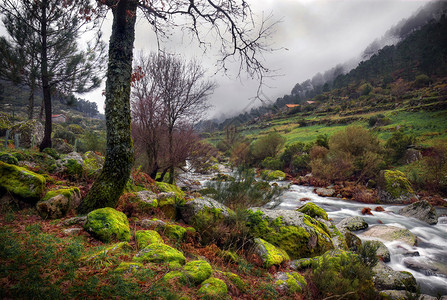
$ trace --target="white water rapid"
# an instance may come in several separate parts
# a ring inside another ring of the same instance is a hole
[[[418,246],[410,246],[404,243],[395,241],[391,242],[382,240],[389,250],[391,255],[391,261],[387,264],[395,270],[411,272],[416,279],[421,288],[421,292],[435,296],[438,294],[447,295],[447,277],[441,275],[437,275],[429,270],[423,270],[417,271],[406,267],[403,262],[404,258],[409,255],[413,256],[412,259],[422,264],[428,263],[447,268],[447,216],[446,218],[447,209],[437,209],[438,216],[443,215],[438,221],[437,225],[431,225],[413,218],[404,217],[396,213],[403,207],[399,205],[381,205],[368,204],[351,201],[345,201],[337,198],[327,197],[321,197],[313,193],[313,187],[291,185],[289,189],[280,196],[276,201],[275,209],[295,209],[307,202],[299,200],[305,198],[324,209],[335,224],[344,218],[351,216],[359,216],[363,217],[370,227],[382,223],[382,224],[406,228],[418,237]],[[362,215],[361,211],[365,206],[373,209],[378,206],[384,207],[385,212],[378,212],[372,211],[373,215]],[[361,232],[356,232],[362,240]]]

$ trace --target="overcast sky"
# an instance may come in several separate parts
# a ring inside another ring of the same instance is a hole
[[[263,90],[266,97],[273,101],[290,92],[294,85],[307,79],[319,72],[323,72],[338,64],[343,63],[359,55],[372,41],[383,36],[386,31],[401,20],[410,16],[428,1],[396,0],[248,0],[255,14],[259,16],[271,14],[273,19],[280,21],[270,41],[273,47],[279,50],[264,55],[265,65],[271,69],[275,69],[280,76],[267,82]],[[210,98],[213,108],[209,113],[209,117],[219,117],[241,112],[244,108],[248,109],[260,103],[248,100],[257,94],[258,81],[248,79],[244,76],[237,78],[235,73],[213,75],[215,71],[216,53],[209,50],[205,55],[192,43],[175,34],[172,39],[161,45],[169,51],[181,55],[186,58],[195,58],[202,62],[204,68],[209,71],[209,76],[218,83],[218,87]],[[155,51],[157,47],[151,28],[144,19],[138,19],[134,54],[140,51]],[[81,96],[88,100],[97,102],[100,113],[104,112],[104,98],[101,94],[104,87],[95,91]],[[103,23],[104,38],[107,43],[111,30],[111,17]]]

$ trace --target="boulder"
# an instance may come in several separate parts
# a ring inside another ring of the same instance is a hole
[[[82,173],[83,171],[83,160],[82,155],[76,152],[72,152],[55,161],[56,169],[57,167],[56,172],[61,173],[65,173],[71,175],[78,175]]]
[[[411,273],[403,271],[395,271],[388,266],[384,262],[379,261],[376,266],[373,267],[373,272],[374,274],[373,279],[375,287],[379,290],[407,290],[413,292],[415,292],[417,288],[417,284],[415,279]]]
[[[164,214],[168,218],[173,219],[177,218],[177,206],[184,202],[185,193],[177,186],[169,184],[164,182],[156,182],[156,187],[162,192],[157,195],[158,207]]]
[[[202,297],[208,299],[223,299],[227,296],[228,292],[228,290],[227,286],[224,281],[221,280],[217,278],[211,277],[210,277],[202,283],[200,288],[198,292],[199,297]]]
[[[0,152],[0,161],[1,161],[8,164],[17,165],[18,163],[18,159],[10,153],[6,152]]]
[[[56,219],[64,217],[71,209],[75,209],[80,204],[81,200],[81,196],[80,191],[76,186],[72,188],[60,189],[47,192],[47,193],[43,199],[37,203],[36,207],[39,215],[44,219]]]
[[[247,225],[254,236],[265,239],[268,242],[286,251],[289,256],[293,259],[305,257],[311,257],[322,254],[328,250],[335,249],[331,239],[329,230],[326,225],[300,212],[288,210],[274,210],[263,208],[251,208],[247,210],[248,216],[248,221]]]
[[[336,191],[334,189],[330,188],[325,188],[319,187],[321,188],[317,188],[315,191],[316,194],[323,197],[331,197],[335,195]]]
[[[140,230],[135,232],[135,241],[137,245],[138,249],[142,249],[151,244],[156,243],[162,243],[164,242],[159,233],[153,230]]]
[[[181,217],[186,223],[195,227],[201,227],[209,224],[214,221],[221,220],[229,217],[232,212],[229,208],[213,199],[206,197],[202,197],[200,198],[196,198],[190,201],[187,201],[180,209],[180,213]]]
[[[195,232],[195,229],[191,227],[186,227],[186,228],[179,225],[173,224],[168,224],[163,227],[163,231],[166,236],[173,240],[180,241],[185,239],[188,232]]]
[[[317,218],[317,220],[326,225],[327,228],[335,248],[336,249],[344,250],[348,250],[348,245],[346,241],[345,234],[343,234],[341,230],[334,225],[331,221],[322,219],[323,218]],[[347,232],[349,230],[343,229]]]
[[[351,231],[356,231],[366,229],[368,226],[367,222],[361,217],[359,216],[351,216],[353,217],[349,217],[345,218],[338,223],[336,227],[343,228],[344,228]]]
[[[419,201],[411,204],[403,208],[399,211],[399,214],[404,216],[411,217],[418,219],[427,223],[431,225],[435,225],[438,221],[438,217],[436,211],[432,205],[428,202],[425,200],[421,201]]]
[[[377,247],[376,254],[376,255],[381,261],[386,262],[390,262],[390,253],[388,249],[384,243],[380,241],[374,240],[369,242],[372,244],[372,245]]]
[[[155,218],[153,219],[145,219],[141,220],[138,222],[140,226],[141,226],[144,228],[150,228],[163,227],[167,225],[164,221]]]
[[[180,266],[185,264],[186,260],[183,253],[165,244],[161,243],[154,243],[147,246],[138,252],[136,256],[133,257],[132,261],[144,263],[150,262],[168,264],[172,268],[179,268]]]
[[[286,175],[283,171],[277,170],[271,171],[273,170],[267,170],[262,173],[262,177],[266,180],[268,181],[281,180],[285,180]]]
[[[328,217],[326,212],[321,208],[315,204],[311,202],[309,202],[305,204],[297,209],[297,211],[301,212],[313,218],[321,218],[325,220],[328,220]]]
[[[52,141],[52,146],[58,153],[67,154],[73,152],[74,150],[73,146],[68,143],[63,139],[59,138],[53,138]]]
[[[81,216],[79,217],[73,217],[65,220],[63,223],[65,226],[80,225],[84,225],[87,219],[87,216]]]
[[[396,170],[385,170],[380,172],[378,182],[378,193],[379,199],[381,203],[400,204],[409,202],[411,198],[415,197],[414,192],[409,181],[406,177],[405,174],[400,171]]]
[[[260,238],[254,238],[254,252],[259,255],[262,261],[263,261],[264,267],[269,268],[274,265],[279,265],[284,262],[290,259],[288,255],[284,250],[280,249]]]
[[[68,235],[75,235],[79,234],[82,230],[81,228],[68,228],[66,229],[62,230],[63,234]]]
[[[136,262],[121,262],[118,266],[114,271],[118,273],[131,273],[141,268],[143,268],[143,264]]]
[[[199,284],[211,277],[213,271],[211,265],[207,262],[203,260],[197,260],[195,261],[191,261],[185,264],[184,268],[183,269],[186,276],[189,280],[190,281],[196,284]]]
[[[361,233],[360,235],[367,238],[379,238],[386,241],[400,241],[414,247],[417,243],[417,237],[407,229],[393,226],[383,225],[376,225],[371,227],[367,230]]]
[[[297,272],[279,272],[274,275],[275,280],[275,284],[280,290],[285,291],[289,293],[301,293],[303,289],[307,284],[303,276],[302,276]]]
[[[362,244],[362,242],[360,238],[349,230],[345,228],[342,228],[338,227],[345,240],[346,244],[348,249],[352,251],[357,251]]]
[[[136,193],[135,194],[138,199],[141,203],[138,204],[141,206],[146,206],[152,208],[156,208],[158,205],[157,194],[147,190],[143,190]]]
[[[0,188],[2,188],[14,196],[24,200],[30,204],[34,204],[40,199],[44,192],[45,188],[46,182],[45,178],[41,175],[35,173],[24,168],[9,164],[0,161]]]
[[[94,237],[104,242],[108,242],[112,240],[129,241],[131,237],[129,225],[128,220],[125,214],[121,212],[109,207],[98,209],[91,212],[87,215],[87,219],[84,225],[84,229]]]
[[[29,120],[22,122],[16,124],[11,127],[10,137],[13,138],[15,134],[20,134],[19,143],[19,147],[28,148],[38,145],[41,143],[44,137],[44,127],[39,121],[34,119],[35,120]]]
[[[86,170],[88,174],[99,174],[104,164],[105,160],[104,156],[99,155],[92,151],[86,151],[82,156],[84,169]]]
[[[434,261],[426,257],[406,257],[403,261],[404,265],[408,268],[424,274],[427,276],[436,276],[447,277],[447,266],[446,264]]]
[[[380,294],[380,299],[394,300],[398,300],[409,299],[408,296],[409,291],[399,290],[382,290],[384,291],[380,291],[379,296]],[[417,298],[416,296],[419,294],[415,293],[411,293],[413,294],[409,294],[414,298],[411,299],[426,300],[438,300],[443,298],[439,298],[424,294],[420,294]]]

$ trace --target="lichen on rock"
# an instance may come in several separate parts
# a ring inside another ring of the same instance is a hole
[[[195,261],[191,261],[185,264],[184,268],[183,268],[185,273],[189,280],[190,280],[196,284],[200,284],[211,276],[213,271],[211,265],[207,262],[203,260],[197,260]]]
[[[180,207],[180,213],[182,218],[186,223],[191,225],[196,228],[200,228],[204,226],[208,226],[212,223],[217,221],[221,221],[233,214],[233,211],[224,205],[211,198],[207,197],[201,197],[188,201]]]
[[[411,217],[418,219],[427,223],[431,225],[435,225],[438,221],[438,217],[436,211],[432,205],[426,201],[425,200],[423,201],[419,201],[411,204],[403,208],[399,211],[399,214],[404,216]]]
[[[380,172],[378,182],[378,193],[381,203],[391,203],[396,204],[409,202],[412,197],[414,197],[414,192],[409,181],[403,172],[396,170],[385,170]]]
[[[131,237],[129,225],[128,220],[125,214],[114,209],[109,207],[98,209],[91,212],[87,215],[87,219],[84,225],[84,229],[96,238],[104,242],[108,242],[112,240],[129,241]]]

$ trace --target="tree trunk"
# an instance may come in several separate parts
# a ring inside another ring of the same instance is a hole
[[[106,105],[105,110],[107,130],[107,148],[105,164],[100,174],[78,209],[80,213],[87,213],[92,210],[104,207],[114,207],[122,192],[129,178],[133,160],[133,149],[130,126],[131,121],[130,106],[130,96],[133,50],[137,4],[137,0],[122,0],[112,7],[113,17],[112,33],[109,44],[109,56],[106,87]]]
[[[174,178],[175,174],[174,173],[174,164],[173,145],[173,130],[171,127],[169,130],[169,154],[171,167],[170,165],[169,170],[169,178],[168,182],[171,184],[174,184]]]
[[[33,77],[31,84],[30,91],[30,92],[28,100],[28,119],[31,120],[33,119],[34,105],[34,100],[35,86],[35,82]]]
[[[49,81],[48,67],[47,48],[47,20],[46,16],[47,2],[48,1],[44,0],[41,4],[42,17],[41,22],[41,37],[42,41],[41,62],[41,73],[42,79],[43,97],[43,101],[45,109],[45,124],[44,137],[39,147],[40,151],[46,148],[51,148],[52,144],[51,143],[52,119],[51,93],[51,89]]]

